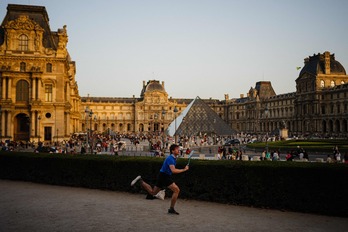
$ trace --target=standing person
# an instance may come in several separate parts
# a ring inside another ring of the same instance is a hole
[[[153,189],[147,182],[143,181],[140,175],[135,178],[131,183],[131,187],[132,186],[139,182],[142,188],[146,190],[150,195],[164,200],[164,190],[161,190],[162,188],[167,187],[173,191],[170,207],[168,210],[168,214],[180,214],[174,209],[180,190],[179,188],[172,179],[172,174],[176,174],[184,172],[188,170],[190,166],[186,165],[184,169],[178,169],[174,166],[176,166],[176,161],[177,157],[180,153],[180,148],[177,144],[170,145],[170,154],[164,161],[157,178],[156,184]]]
[[[341,155],[339,151],[338,151],[335,156],[336,158],[336,162],[339,163],[341,162]]]
[[[264,150],[261,155],[261,160],[265,160],[266,156],[266,150]]]

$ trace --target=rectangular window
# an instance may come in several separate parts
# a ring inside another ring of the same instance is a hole
[[[28,38],[27,36],[23,34],[23,36],[22,34],[19,38],[19,50],[23,51],[27,51],[28,49]]]
[[[52,94],[53,88],[51,84],[46,84],[45,87],[45,101],[48,102],[52,102]]]
[[[52,71],[52,64],[51,63],[47,63],[46,66],[46,72],[47,72],[51,73]]]
[[[51,141],[52,139],[52,127],[44,127],[44,140],[47,141]]]
[[[16,101],[21,102],[30,100],[29,99],[29,84],[28,82],[24,80],[21,80],[17,82],[16,91]]]
[[[26,70],[26,63],[22,62],[20,64],[20,72],[25,72]]]

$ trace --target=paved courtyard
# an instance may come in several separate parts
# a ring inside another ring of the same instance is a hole
[[[213,203],[179,199],[176,209],[181,215],[168,215],[167,211],[170,201],[169,197],[164,200],[145,200],[145,195],[89,189],[47,185],[25,182],[0,180],[0,232],[14,231],[18,232],[25,231],[45,232],[50,231],[191,231],[299,231],[347,231],[348,225],[347,218],[333,217],[273,210],[259,209]]]

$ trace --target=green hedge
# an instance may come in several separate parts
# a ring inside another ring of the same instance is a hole
[[[285,162],[271,162],[215,161],[191,160],[190,171],[173,176],[175,181],[181,189],[180,197],[185,198],[218,202],[239,205],[244,205],[267,208],[314,213],[348,217],[348,206],[346,202],[348,191],[347,179],[348,173],[348,165],[342,164]],[[130,188],[130,183],[133,178],[140,174],[144,179],[153,184],[163,161],[163,158],[137,157],[126,157],[83,155],[44,154],[22,153],[0,153],[0,178],[7,179],[28,181],[51,184],[114,190],[120,191],[139,192],[140,189]],[[184,167],[186,160],[179,158],[177,167]]]
[[[316,140],[312,139],[314,140],[292,140],[282,141],[268,142],[267,144],[270,150],[276,149],[280,149],[283,153],[294,149],[295,151],[297,148],[297,146],[301,146],[303,148],[308,152],[321,152],[329,154],[332,154],[333,148],[333,147],[338,146],[339,149],[342,155],[346,152],[348,152],[348,143],[346,139],[337,140],[331,139],[320,139]],[[251,143],[247,145],[248,148],[253,149],[258,149],[263,150],[266,146],[266,142],[258,142],[256,143]]]

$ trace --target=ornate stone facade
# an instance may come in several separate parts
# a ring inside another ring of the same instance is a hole
[[[80,100],[77,84],[75,80],[75,62],[71,60],[66,47],[68,39],[66,26],[56,32],[50,30],[48,17],[45,7],[16,5],[8,4],[7,13],[1,25],[0,34],[0,86],[1,95],[0,105],[1,109],[0,132],[0,138],[4,139],[32,141],[55,141],[69,138],[72,133],[79,130],[80,116],[79,110]]]
[[[296,80],[296,92],[284,94],[276,95],[272,87],[270,82],[258,82],[255,88],[251,88],[246,97],[242,97],[238,99],[225,99],[226,108],[225,117],[230,125],[237,130],[247,133],[277,133],[278,129],[288,128],[290,135],[341,137],[348,137],[348,129],[347,125],[348,113],[348,77],[344,68],[339,62],[335,60],[335,56],[327,51],[322,54],[313,55],[305,59],[304,66],[300,72],[299,76]]]
[[[110,130],[124,133],[141,132],[160,132],[165,130],[178,114],[188,105],[191,100],[189,99],[176,99],[168,98],[168,95],[164,87],[164,82],[160,83],[156,80],[150,80],[145,85],[145,80],[143,83],[143,87],[139,98],[134,97],[130,98],[113,98],[89,97],[81,97],[82,102],[80,111],[82,120],[81,125],[82,132],[90,128],[94,131],[104,132]],[[177,110],[176,114],[174,111],[175,107]]]
[[[120,98],[80,97],[75,79],[75,62],[71,60],[66,47],[68,38],[66,26],[55,32],[50,30],[48,17],[45,7],[16,5],[10,4],[0,30],[0,98],[0,135],[1,139],[58,141],[69,138],[74,132],[85,132],[89,129],[100,132],[112,131],[125,133],[142,132],[163,132],[193,99],[174,99],[168,96],[164,84],[156,80],[144,81],[139,97]],[[296,80],[296,92],[276,95],[270,82],[264,81],[257,82],[255,87],[250,89],[246,95],[231,100],[227,94],[224,100],[210,99],[203,99],[216,113],[234,129],[240,132],[255,134],[276,133],[278,129],[287,128],[290,135],[320,135],[348,137],[347,129],[348,107],[347,97],[348,91],[348,77],[344,68],[329,51],[306,58],[304,66]]]

